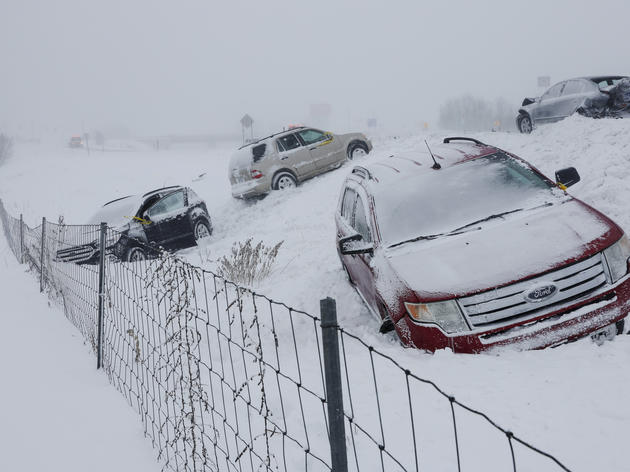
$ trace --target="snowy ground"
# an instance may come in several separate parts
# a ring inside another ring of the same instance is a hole
[[[252,236],[272,244],[284,240],[273,275],[256,290],[293,306],[317,314],[320,299],[329,296],[336,298],[341,324],[421,376],[432,379],[462,401],[489,414],[498,423],[560,458],[571,470],[630,470],[630,465],[621,452],[629,447],[627,430],[630,425],[630,336],[623,336],[600,347],[585,340],[545,352],[505,352],[499,355],[465,356],[442,351],[433,355],[402,348],[393,336],[378,335],[378,325],[347,282],[334,248],[334,216],[339,190],[349,166],[314,179],[295,189],[251,203],[231,199],[227,175],[227,163],[234,144],[224,144],[213,148],[93,152],[88,157],[85,151],[43,145],[17,145],[16,154],[0,171],[0,196],[13,214],[23,213],[28,224],[37,225],[42,215],[54,220],[62,213],[67,223],[82,223],[106,200],[171,184],[191,185],[206,201],[216,230],[204,247],[187,250],[182,254],[193,263],[213,268],[218,257],[228,253],[233,243]],[[630,144],[629,121],[617,120],[591,120],[575,117],[551,126],[541,127],[531,135],[504,133],[478,133],[469,135],[516,153],[552,177],[555,169],[574,165],[583,177],[569,192],[604,212],[630,232]],[[374,137],[375,150],[366,159],[424,147],[424,138],[434,144],[450,133],[432,132],[410,136]],[[206,171],[205,178],[193,182],[194,177]]]
[[[87,470],[104,472],[132,470],[138,472],[159,470],[151,444],[143,435],[143,429],[136,414],[127,404],[125,400],[109,383],[106,376],[95,369],[95,360],[89,347],[83,343],[81,334],[70,324],[66,322],[62,312],[49,304],[45,295],[40,294],[33,278],[15,259],[2,233],[0,240],[0,369],[2,373],[2,387],[0,391],[0,470],[29,472],[44,471],[78,472]]]

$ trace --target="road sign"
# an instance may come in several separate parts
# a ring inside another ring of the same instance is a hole
[[[240,121],[243,127],[246,128],[250,128],[252,125],[254,121],[251,116],[250,116],[247,114],[245,114],[241,119]]]

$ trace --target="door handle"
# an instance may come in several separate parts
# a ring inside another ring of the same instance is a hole
[[[309,149],[309,150],[313,150],[317,149],[317,146],[310,148]]]
[[[288,158],[288,156],[283,156],[279,159],[284,160]]]

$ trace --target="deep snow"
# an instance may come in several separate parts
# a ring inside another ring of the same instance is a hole
[[[34,226],[44,214],[52,219],[62,213],[67,223],[83,223],[102,203],[125,195],[144,192],[165,185],[190,184],[206,202],[216,231],[203,247],[187,250],[182,254],[193,263],[213,268],[217,259],[228,253],[234,241],[242,241],[251,236],[272,244],[284,239],[274,273],[257,290],[285,303],[316,314],[320,299],[330,295],[336,299],[341,324],[419,375],[433,380],[460,400],[487,413],[498,422],[544,450],[556,455],[573,470],[630,470],[630,466],[622,453],[628,446],[627,431],[630,424],[630,336],[622,336],[599,347],[587,340],[540,352],[504,352],[499,355],[464,356],[441,351],[433,355],[402,348],[393,335],[378,335],[378,325],[349,284],[338,260],[334,244],[334,213],[340,187],[349,166],[311,180],[296,189],[271,195],[261,201],[247,202],[231,199],[226,166],[236,143],[209,149],[172,149],[165,151],[93,152],[88,157],[84,150],[71,150],[49,145],[16,145],[16,155],[0,171],[0,196],[13,214],[24,213],[26,221]],[[554,170],[573,165],[580,171],[583,180],[570,189],[570,193],[604,212],[624,228],[630,231],[630,122],[621,120],[592,120],[576,116],[554,125],[538,128],[531,136],[508,133],[475,133],[469,135],[519,155],[553,178]],[[412,152],[447,136],[448,132],[431,132],[402,137],[373,137],[374,150],[365,160],[400,152]],[[205,178],[195,179],[199,174],[206,172]]]
[[[2,375],[2,387],[0,391],[0,470],[26,472],[53,471],[76,472],[88,470],[106,472],[132,470],[138,472],[159,470],[151,444],[144,436],[141,422],[124,398],[110,385],[106,376],[96,370],[96,362],[89,346],[84,343],[81,335],[64,317],[63,312],[49,303],[45,294],[40,294],[32,274],[26,273],[26,267],[18,264],[8,246],[0,225],[0,371]]]

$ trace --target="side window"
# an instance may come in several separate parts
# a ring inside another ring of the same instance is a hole
[[[369,226],[367,219],[364,205],[362,199],[359,197],[356,202],[354,217],[354,223],[353,227],[362,237],[365,242],[372,242]]]
[[[285,151],[287,151],[300,147],[301,145],[297,138],[294,134],[290,134],[279,138],[278,141],[281,144]]]
[[[548,89],[543,96],[543,100],[544,99],[556,98],[560,96],[564,87],[566,82],[561,82]]]
[[[158,219],[162,216],[171,213],[185,209],[183,191],[178,191],[163,198],[147,210],[147,214],[151,220]]]
[[[347,222],[351,223],[352,212],[353,210],[354,204],[356,197],[356,192],[350,188],[346,188],[343,198],[342,203],[341,211],[341,215]]]
[[[320,131],[312,129],[308,129],[297,132],[306,146],[318,142],[323,141],[327,139],[327,135]]]
[[[276,144],[278,152],[282,152],[286,150],[285,149],[280,140],[276,140]]]

